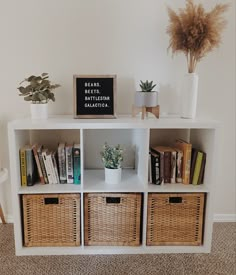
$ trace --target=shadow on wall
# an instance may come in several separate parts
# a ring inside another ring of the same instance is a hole
[[[164,85],[160,84],[160,92],[159,97],[160,111],[162,115],[170,115],[175,114],[179,115],[180,113],[180,106],[181,92],[179,87],[174,87],[168,84],[169,85]]]
[[[117,83],[117,113],[120,114],[131,114],[132,112],[132,104],[134,103],[135,87],[135,79],[133,78],[119,78],[118,76]]]

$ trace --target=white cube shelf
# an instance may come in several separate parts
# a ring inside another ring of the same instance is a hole
[[[125,254],[154,253],[209,253],[211,248],[213,217],[213,203],[214,193],[217,176],[218,122],[210,120],[192,120],[176,118],[151,118],[143,120],[126,116],[121,116],[115,119],[74,119],[70,116],[56,116],[43,121],[34,121],[30,119],[22,119],[9,122],[8,128],[11,182],[14,217],[14,230],[16,255],[46,255],[87,254]],[[143,193],[142,234],[142,242],[139,247],[91,246],[84,246],[84,217],[83,194],[90,192],[138,192]],[[23,247],[23,232],[21,206],[21,194],[39,194],[63,193],[81,193],[81,246],[77,247]],[[206,202],[203,235],[204,235],[203,246],[146,246],[147,201],[148,193],[152,192],[183,193],[201,192],[206,193],[207,198]],[[36,184],[31,187],[22,187],[20,174],[19,149],[26,144],[40,143],[51,149],[57,149],[57,144],[62,141],[72,143],[81,143],[81,185],[67,184],[44,185]],[[148,183],[148,163],[149,147],[156,144],[171,145],[178,137],[191,142],[194,146],[203,150],[207,153],[207,161],[205,171],[204,184],[198,186],[178,184],[166,184],[162,186],[158,186]],[[104,178],[104,172],[100,158],[100,152],[105,141],[112,145],[121,144],[125,149],[125,158],[121,184],[112,186],[105,183]]]

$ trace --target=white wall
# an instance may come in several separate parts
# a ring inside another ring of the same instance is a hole
[[[152,79],[161,83],[161,112],[175,113],[179,111],[179,80],[186,71],[185,57],[181,55],[172,59],[171,54],[167,54],[168,40],[166,29],[168,22],[166,4],[176,9],[184,6],[184,0],[118,0],[69,0],[11,0],[5,1],[1,0],[0,19],[0,57],[1,79],[0,100],[0,118],[3,122],[0,137],[0,147],[3,157],[3,165],[8,167],[8,156],[6,124],[8,120],[22,116],[29,115],[29,104],[19,97],[16,89],[23,78],[33,73],[48,72],[54,82],[60,83],[62,87],[56,93],[56,103],[50,104],[50,113],[55,114],[72,114],[73,99],[72,82],[72,74],[118,74],[118,113],[130,113],[136,83],[140,79]],[[216,119],[222,122],[220,153],[220,169],[217,188],[215,214],[235,214],[235,63],[235,0],[221,0],[221,2],[231,2],[231,9],[227,12],[228,26],[224,33],[221,47],[202,60],[197,69],[200,78],[199,97],[197,113],[198,117],[208,117]],[[6,199],[4,206],[10,216],[12,211],[10,195],[10,180],[4,190]],[[205,6],[211,7],[219,1],[215,0],[203,1]]]

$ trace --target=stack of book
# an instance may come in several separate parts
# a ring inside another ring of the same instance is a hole
[[[40,181],[41,184],[48,184],[69,183],[80,184],[81,180],[80,153],[80,144],[73,144],[60,143],[56,151],[51,151],[41,145],[36,144],[32,145],[27,145],[19,149],[20,160],[21,180],[21,186],[31,186]]]
[[[203,182],[204,173],[206,161],[206,153],[198,149],[192,148],[192,144],[180,139],[177,139],[173,147],[165,146],[154,146],[150,148],[149,167],[149,181],[154,184],[158,185],[162,185],[166,183],[174,183],[193,184],[195,185],[204,183]]]

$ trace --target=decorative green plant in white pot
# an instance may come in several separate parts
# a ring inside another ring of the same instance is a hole
[[[39,76],[36,76],[32,75],[25,79],[19,84],[21,84],[25,82],[29,84],[24,87],[22,86],[18,87],[18,89],[20,93],[19,95],[24,97],[24,100],[27,101],[31,102],[31,115],[32,119],[47,119],[48,117],[48,103],[50,100],[55,101],[55,97],[53,92],[52,91],[61,86],[58,84],[51,84],[48,73],[43,73]]]
[[[144,107],[142,106],[149,107],[156,107],[158,104],[158,94],[159,90],[158,88],[155,92],[153,89],[158,86],[157,84],[153,84],[153,81],[150,81],[146,80],[145,82],[141,80],[139,85],[141,89],[141,91],[137,91],[135,94],[135,106],[140,107]]]
[[[103,147],[103,149],[101,153],[101,158],[105,168],[105,182],[109,184],[117,184],[121,182],[121,164],[123,160],[123,150],[119,144],[115,146],[109,146],[106,142]]]

